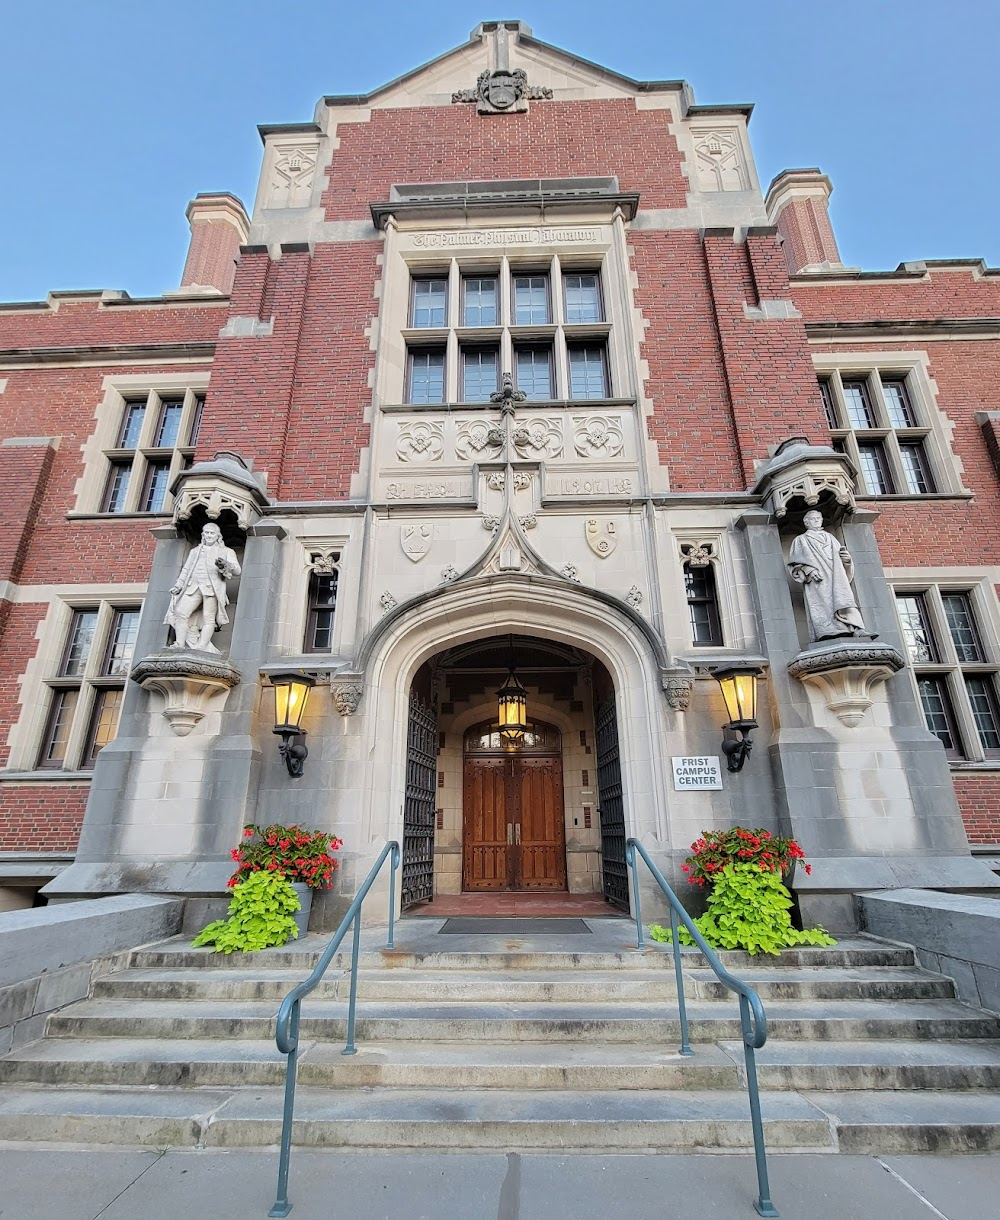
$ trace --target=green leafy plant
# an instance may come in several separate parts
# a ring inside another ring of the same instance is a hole
[[[234,886],[227,919],[214,921],[204,928],[193,941],[194,946],[214,945],[215,950],[229,954],[233,952],[248,952],[285,944],[290,937],[297,937],[298,933],[293,916],[302,906],[291,884],[280,872],[266,870],[255,872]]]
[[[800,931],[792,926],[790,912],[793,902],[779,875],[752,865],[728,863],[713,876],[713,885],[706,912],[693,922],[712,948],[743,949],[753,956],[761,952],[777,956],[781,949],[798,945],[831,945],[837,943],[820,927]],[[648,929],[653,940],[667,943],[671,941],[671,930],[655,924]],[[691,945],[695,943],[688,930],[682,926],[679,930],[680,944]]]
[[[247,824],[243,831],[244,841],[230,853],[237,867],[228,884],[230,888],[255,873],[263,871],[283,874],[290,882],[305,884],[314,889],[328,888],[332,883],[333,872],[337,870],[338,864],[332,853],[342,847],[342,840],[326,832],[306,830],[297,825],[272,824],[263,828],[254,824]]]

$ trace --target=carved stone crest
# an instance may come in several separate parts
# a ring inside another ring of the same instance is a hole
[[[359,682],[332,683],[331,690],[336,709],[340,715],[345,716],[353,715],[357,711],[363,692],[363,685]]]
[[[402,525],[400,535],[401,548],[410,560],[416,563],[420,561],[429,551],[433,542],[433,525],[427,522],[419,522]]]
[[[452,102],[476,102],[479,113],[502,113],[517,107],[518,103],[529,99],[536,100],[552,98],[552,89],[547,87],[533,87],[528,85],[526,72],[522,69],[499,68],[493,72],[483,71],[478,78],[475,89],[458,90],[452,94]]]
[[[606,558],[614,551],[617,545],[615,526],[613,522],[593,518],[587,520],[585,530],[587,543],[591,550],[601,558]]]

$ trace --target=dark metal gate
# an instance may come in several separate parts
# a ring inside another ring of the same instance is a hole
[[[603,887],[605,899],[626,911],[629,909],[628,878],[625,851],[626,838],[618,727],[615,698],[613,694],[595,708],[596,753],[600,820],[603,860]]]
[[[437,731],[436,710],[416,696],[411,696],[409,706],[402,856],[401,905],[403,910],[433,897],[433,873]]]

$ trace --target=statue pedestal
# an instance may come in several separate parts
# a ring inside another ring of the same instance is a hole
[[[145,689],[157,693],[164,701],[162,712],[176,735],[186,737],[204,717],[212,701],[221,694],[224,702],[225,694],[241,680],[240,672],[218,653],[189,649],[166,648],[146,657],[134,667],[130,677]]]
[[[789,674],[821,692],[829,709],[843,725],[852,728],[859,725],[873,702],[871,690],[887,680],[906,665],[903,656],[893,647],[865,637],[846,636],[818,642],[798,654],[788,666]]]

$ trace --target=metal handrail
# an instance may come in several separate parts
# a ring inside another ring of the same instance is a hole
[[[297,1069],[298,1038],[302,999],[318,985],[352,923],[354,928],[347,1038],[344,1055],[355,1055],[355,1025],[362,904],[386,859],[391,856],[387,949],[394,948],[395,878],[400,861],[400,847],[397,841],[387,843],[351,904],[341,923],[310,975],[290,991],[281,1004],[277,1018],[276,1039],[278,1050],[287,1056],[285,1090],[276,1201],[268,1213],[268,1217],[287,1217],[291,1209],[287,1190]]]
[[[635,859],[636,853],[642,858],[670,905],[671,936],[681,1032],[680,1055],[694,1055],[690,1045],[679,940],[679,922],[684,925],[719,980],[739,997],[741,1025],[746,1067],[746,1075],[758,1184],[758,1197],[753,1204],[757,1213],[765,1217],[778,1217],[779,1213],[770,1198],[765,1147],[754,1051],[763,1047],[767,1037],[766,1017],[760,998],[751,987],[726,970],[640,842],[633,837],[626,840],[626,862],[631,869],[638,952],[644,949],[639,886]]]

